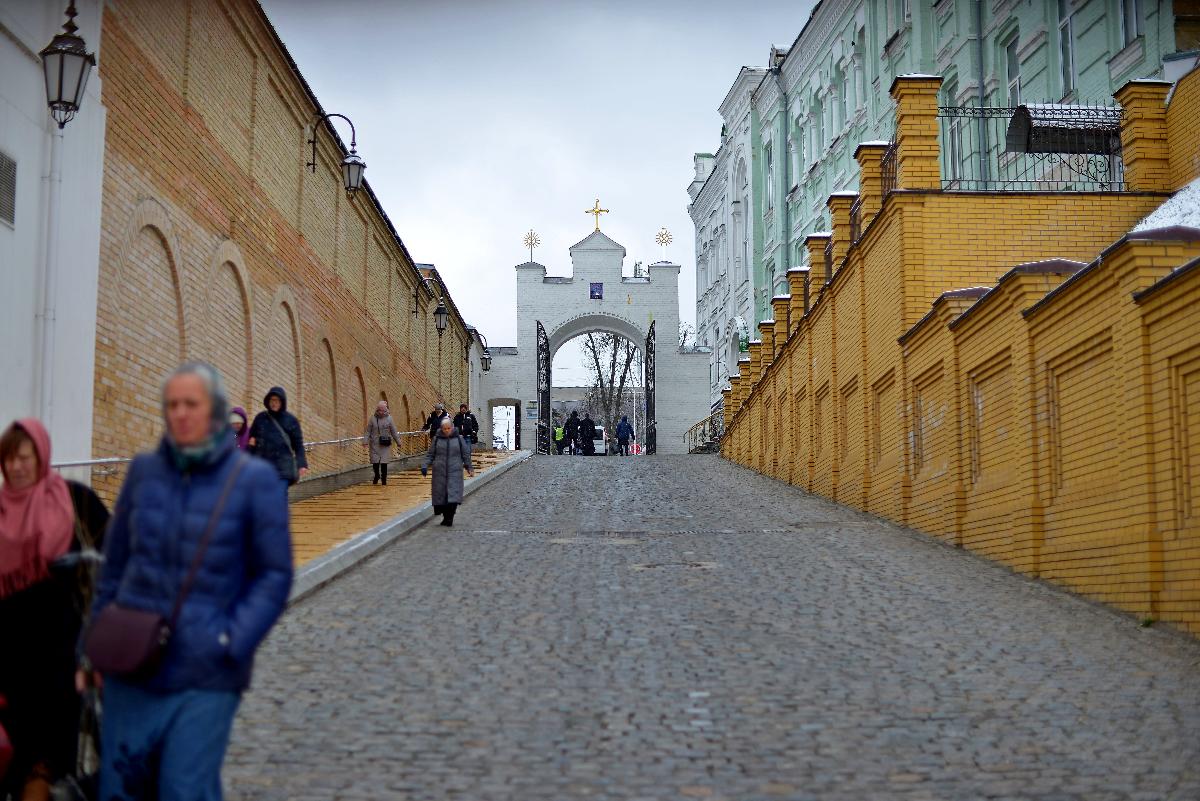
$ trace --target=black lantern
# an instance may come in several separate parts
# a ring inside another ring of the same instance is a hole
[[[443,335],[448,325],[449,319],[449,312],[445,304],[443,299],[439,299],[438,306],[434,312],[435,324],[439,336]]]
[[[361,188],[366,164],[357,154],[353,147],[350,152],[343,160],[341,165],[344,187],[348,196],[352,197],[357,190]]]
[[[486,372],[490,371],[492,362],[492,357],[489,350],[485,348],[481,357],[481,363],[483,371]]]
[[[94,54],[88,53],[83,39],[76,35],[77,27],[74,23],[74,18],[77,14],[73,0],[66,11],[67,20],[63,27],[63,33],[56,35],[48,46],[39,53],[43,65],[47,100],[53,119],[57,122],[60,129],[75,116],[81,105],[90,73],[96,62]]]
[[[352,122],[349,118],[341,114],[329,113],[322,116],[314,123],[312,138],[308,141],[312,149],[311,161],[306,164],[314,174],[316,170],[316,132],[321,122],[328,120],[335,117],[345,120],[351,127],[351,140],[349,153],[345,155],[341,163],[341,168],[344,188],[348,196],[352,198],[361,187],[366,166],[365,161],[356,153],[356,131]]]

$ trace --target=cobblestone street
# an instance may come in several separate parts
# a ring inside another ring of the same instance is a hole
[[[430,523],[291,609],[260,652],[253,688],[245,698],[223,775],[233,799],[449,799],[526,801],[576,799],[1048,799],[1200,800],[1200,645],[1018,576],[968,554],[737,468],[714,456],[634,458],[534,458],[468,497],[451,530]]]

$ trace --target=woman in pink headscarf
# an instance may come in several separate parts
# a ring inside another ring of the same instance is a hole
[[[53,563],[85,539],[88,545],[98,545],[108,513],[88,487],[68,482],[50,469],[50,438],[44,426],[34,418],[13,422],[0,438],[0,466],[4,480],[0,492],[0,653],[0,693],[8,704],[0,713],[0,720],[13,744],[13,759],[0,783],[0,799],[9,793],[22,800],[49,799],[51,783],[74,770],[79,707],[74,685],[75,652],[83,606],[76,575],[52,569]]]

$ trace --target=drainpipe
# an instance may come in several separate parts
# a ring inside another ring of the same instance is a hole
[[[978,132],[980,168],[980,177],[985,186],[990,179],[989,170],[987,132],[986,121],[982,114],[982,109],[985,103],[984,90],[985,71],[984,62],[983,19],[983,10],[984,0],[975,0],[976,45],[978,72],[978,96],[981,113],[978,119]]]
[[[784,173],[784,184],[788,190],[784,197],[782,205],[783,237],[783,254],[781,260],[780,268],[785,275],[790,267],[791,224],[790,215],[790,206],[787,196],[790,192],[792,184],[791,168],[792,164],[792,153],[788,143],[790,131],[790,122],[788,96],[782,82],[782,63],[774,69],[777,86],[782,98],[783,116],[783,141],[786,151],[786,157]],[[770,306],[770,298],[776,294],[774,282],[774,276],[772,276],[771,292],[767,302]]]

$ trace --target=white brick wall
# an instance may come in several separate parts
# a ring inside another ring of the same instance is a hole
[[[658,452],[666,454],[686,452],[683,436],[690,426],[708,415],[708,354],[678,352],[678,265],[666,262],[649,265],[649,279],[621,278],[625,248],[597,231],[571,248],[572,278],[548,277],[545,266],[531,262],[517,266],[518,341],[516,354],[493,351],[493,369],[481,378],[480,404],[485,410],[498,399],[519,400],[522,405],[522,447],[531,448],[535,445],[536,422],[525,417],[525,403],[536,399],[536,323],[540,320],[547,331],[552,352],[578,334],[599,330],[619,333],[643,347],[651,321],[656,327],[656,408]],[[604,299],[590,300],[590,283],[604,283]],[[490,442],[490,413],[480,421]]]

